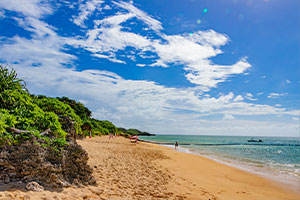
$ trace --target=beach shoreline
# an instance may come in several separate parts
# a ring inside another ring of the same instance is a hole
[[[219,157],[218,156],[202,154],[198,152],[189,149],[185,147],[178,147],[177,151],[202,157],[212,160],[218,163],[232,167],[252,174],[269,180],[284,188],[286,188],[300,194],[300,179],[296,179],[296,178],[292,176],[286,177],[286,174],[279,174],[279,172],[278,171],[276,175],[274,172],[268,171],[268,169],[264,168],[261,169],[258,167],[251,166],[244,163],[240,163],[234,160],[223,160]],[[174,146],[161,144],[156,144],[158,145],[173,149],[174,149]],[[153,145],[156,142],[152,142]]]
[[[185,136],[183,139],[181,135],[177,136],[173,135],[170,136],[164,135],[160,137],[141,137],[141,141],[148,143],[161,145],[167,147],[174,148],[175,141],[178,141],[179,145],[178,151],[198,155],[215,161],[256,175],[268,179],[295,191],[300,193],[300,183],[299,164],[293,164],[299,162],[297,159],[281,158],[283,155],[290,156],[296,156],[295,153],[290,153],[289,150],[294,144],[297,149],[299,145],[297,138],[280,138],[280,139],[269,137],[263,137],[264,143],[258,144],[250,144],[246,142],[249,137],[237,137],[229,136],[225,138],[221,136]],[[264,149],[267,153],[263,152],[259,149]],[[224,152],[220,151],[221,148]],[[233,150],[236,152],[231,152]]]
[[[47,190],[40,192],[27,191],[11,188],[3,191],[0,186],[0,199],[29,199],[33,200],[42,199],[48,200],[53,199],[125,199],[171,199],[220,200],[242,199],[249,200],[277,200],[286,199],[295,200],[300,198],[300,194],[296,192],[277,184],[277,183],[233,167],[228,166],[198,155],[195,155],[177,151],[168,147],[140,142],[136,144],[123,137],[118,137],[110,139],[106,136],[89,138],[77,141],[89,154],[89,164],[94,170],[93,174],[97,181],[98,185],[94,186],[73,187],[65,188],[60,191],[54,190]]]

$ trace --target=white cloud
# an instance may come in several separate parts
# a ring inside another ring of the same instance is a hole
[[[37,38],[50,37],[57,37],[58,39],[56,32],[55,33],[55,28],[44,22],[36,18],[32,17],[27,17],[23,18],[13,18],[18,22],[19,26],[20,26],[26,30],[27,30],[33,33],[31,36],[35,39]]]
[[[153,30],[158,32],[161,30],[162,30],[161,22],[151,17],[147,14],[139,9],[132,5],[132,3],[129,3],[121,1],[119,2],[113,2],[120,7],[129,11],[129,13],[133,14],[135,17],[144,22]]]
[[[4,8],[4,9],[13,11],[21,13],[26,16],[31,17],[39,18],[44,15],[49,14],[51,14],[53,11],[50,5],[41,0],[1,0],[0,3],[0,7]]]
[[[147,48],[151,44],[148,40],[142,36],[129,32],[121,31],[122,26],[119,24],[133,17],[133,14],[120,14],[114,16],[108,17],[102,20],[95,20],[95,24],[96,28],[88,31],[87,34],[87,39],[79,39],[75,38],[66,40],[69,45],[73,45],[74,47],[78,47],[83,48],[95,54],[100,54],[104,55],[104,53],[108,54],[108,58],[112,59],[112,57],[115,57],[115,52],[122,50],[129,46],[138,49],[142,50]]]
[[[233,115],[229,114],[225,114],[223,118],[223,120],[231,120],[235,119]]]
[[[90,15],[96,10],[101,10],[101,4],[105,2],[101,0],[89,0],[84,4],[80,4],[79,11],[80,9],[79,15],[73,18],[73,22],[77,25],[83,27],[85,27],[84,23],[85,19],[86,21]]]
[[[249,93],[246,93],[246,94],[245,98],[249,100],[254,101],[259,100],[255,98],[252,97],[254,97],[253,94]]]
[[[106,5],[102,8],[105,10],[111,10],[111,7],[108,5]]]
[[[78,101],[84,105],[87,105],[88,103],[88,101],[86,100],[79,99]]]
[[[186,34],[186,37],[195,42],[195,43],[199,43],[203,45],[210,46],[214,46],[218,47],[224,45],[229,41],[229,37],[223,34],[218,33],[213,30],[210,30],[206,31],[199,31],[192,33]]]
[[[136,64],[136,66],[143,67],[147,66],[144,64]]]
[[[234,102],[236,102],[244,100],[244,98],[240,95],[239,95],[235,97]]]
[[[286,83],[289,84],[292,82],[290,80],[286,80]]]
[[[126,62],[115,58],[113,55],[112,57],[108,56],[99,54],[93,54],[91,55],[98,58],[102,58],[110,60],[112,62],[126,64]]]
[[[266,97],[271,98],[278,98],[282,96],[286,96],[288,94],[286,93],[271,93]]]
[[[235,64],[230,66],[215,65],[211,64],[210,63],[210,62],[206,60],[200,61],[198,63],[192,64],[187,65],[185,68],[189,73],[186,74],[187,79],[192,83],[208,87],[217,87],[218,83],[226,81],[228,77],[229,77],[234,74],[240,74],[244,72],[246,70],[252,66],[247,62],[245,58],[243,58]]]

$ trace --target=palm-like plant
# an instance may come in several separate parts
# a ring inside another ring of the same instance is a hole
[[[17,79],[17,74],[15,70],[13,69],[10,70],[5,66],[0,65],[0,91],[1,93],[5,91],[6,90],[26,90],[25,83],[22,79],[18,78]]]
[[[21,79],[17,77],[17,74],[15,70],[13,69],[10,70],[5,66],[0,65],[0,108],[5,108],[7,103],[14,101],[11,95],[12,95],[12,93],[18,92],[27,91],[26,87],[25,86],[25,82]]]

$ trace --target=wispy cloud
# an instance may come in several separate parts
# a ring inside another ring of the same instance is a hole
[[[77,25],[85,28],[84,21],[88,19],[88,18],[94,11],[99,10],[100,12],[101,8],[101,4],[105,2],[101,0],[89,0],[84,3],[85,4],[80,4],[79,8],[79,12],[78,16],[74,16],[73,18],[73,22]]]
[[[44,15],[46,14],[50,14],[54,11],[53,10],[50,5],[46,2],[41,0],[25,0],[27,1],[21,0],[1,0],[0,3],[0,7],[8,10],[17,12],[23,14],[24,16],[31,17],[39,18]]]
[[[255,98],[254,98],[253,94],[249,93],[246,93],[245,98],[249,100],[254,101],[259,100]]]
[[[126,9],[129,13],[133,14],[136,18],[142,21],[148,25],[151,29],[158,32],[163,29],[161,24],[162,23],[157,20],[151,17],[147,14],[141,10],[135,7],[132,3],[128,3],[123,1],[117,2],[114,1],[114,4],[118,5],[121,8]]]
[[[266,97],[271,98],[278,98],[282,96],[286,96],[288,94],[286,93],[271,93]]]
[[[264,94],[264,92],[260,92],[255,95],[260,96]]]

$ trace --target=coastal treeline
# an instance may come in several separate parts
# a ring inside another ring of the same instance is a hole
[[[144,136],[153,136],[156,134],[153,134],[146,132],[141,131],[137,129],[129,129],[121,128],[119,127],[118,129],[121,134],[125,135],[129,135],[129,136],[133,135]]]
[[[90,110],[81,103],[66,97],[59,97],[55,98],[42,95],[36,95],[30,94],[24,81],[18,77],[16,71],[5,66],[0,65],[0,169],[0,182],[22,181],[27,182],[35,180],[39,180],[41,184],[53,186],[65,186],[69,184],[94,184],[95,182],[92,176],[92,170],[87,164],[88,157],[86,152],[76,143],[76,140],[88,136],[115,134],[126,136],[148,134],[148,133],[133,129],[118,128],[111,122],[93,118]],[[51,185],[48,181],[51,180]]]

